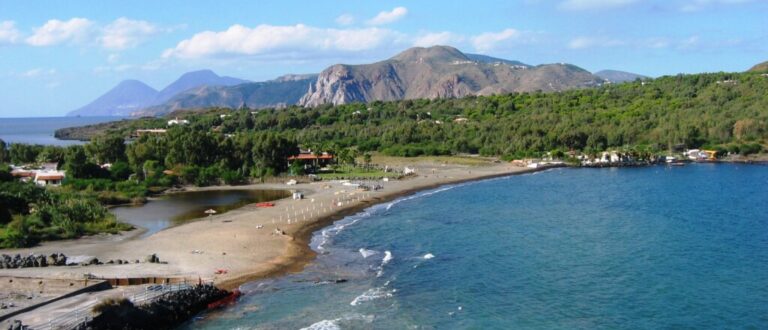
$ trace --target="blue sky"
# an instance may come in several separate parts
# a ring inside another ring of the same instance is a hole
[[[594,72],[603,69],[616,69],[654,76],[671,74],[722,71],[742,71],[768,58],[768,0],[532,0],[510,1],[477,0],[473,1],[242,1],[9,1],[0,1],[0,117],[57,116],[84,105],[125,79],[139,79],[159,90],[187,71],[209,68],[220,74],[257,81],[266,80],[288,73],[315,73],[334,63],[366,63],[387,58],[411,46],[452,45],[465,52],[479,53],[536,64],[560,62],[572,63]]]

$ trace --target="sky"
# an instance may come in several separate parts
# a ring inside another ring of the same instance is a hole
[[[346,0],[216,1],[176,0],[154,1],[77,1],[0,1],[0,118],[58,116],[87,104],[125,79],[138,79],[159,90],[187,71],[210,69],[219,74],[257,81],[269,80],[288,73],[316,73],[335,63],[360,64],[383,60],[413,46],[450,45],[468,53],[477,53],[534,64],[569,62],[593,72],[605,69],[615,69],[652,76],[721,71],[743,71],[768,58],[768,0],[586,0],[360,1]]]

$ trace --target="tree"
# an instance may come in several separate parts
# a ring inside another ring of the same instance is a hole
[[[98,164],[112,163],[127,159],[126,158],[124,139],[121,136],[115,135],[102,136],[97,136],[92,139],[90,143],[86,144],[85,150],[91,160]]]
[[[69,176],[73,178],[85,178],[83,179],[108,177],[110,172],[93,163],[89,162],[83,146],[71,146],[67,148],[64,158],[64,168]]]
[[[21,164],[34,163],[38,155],[42,150],[44,146],[38,145],[33,145],[17,143],[10,144],[9,154],[11,162],[17,164]]]
[[[274,133],[263,133],[252,136],[253,142],[252,154],[254,165],[261,172],[259,176],[263,176],[269,173],[275,174],[287,170],[287,157],[296,155],[300,152],[296,143]]]
[[[9,161],[8,156],[7,146],[5,142],[1,138],[0,140],[0,163],[6,163]]]

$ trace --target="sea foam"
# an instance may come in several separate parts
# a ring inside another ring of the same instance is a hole
[[[364,302],[367,302],[383,298],[388,298],[393,296],[394,290],[387,290],[382,287],[379,288],[372,288],[368,290],[364,293],[355,298],[349,305],[356,306]]]
[[[370,256],[377,254],[378,252],[374,250],[367,250],[369,249],[360,248],[359,251],[363,258],[367,258]]]
[[[307,327],[301,328],[301,330],[341,330],[340,326],[336,323],[338,321],[336,320],[324,320],[317,322]]]

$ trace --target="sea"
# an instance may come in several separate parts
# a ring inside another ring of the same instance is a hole
[[[560,169],[441,187],[371,207],[314,233],[311,246],[319,255],[302,272],[241,285],[242,297],[232,306],[202,314],[184,325],[184,329],[733,329],[768,329],[768,167],[762,165],[696,164],[679,167],[656,166],[636,168]]]
[[[57,129],[71,127],[81,126],[119,120],[123,118],[120,117],[31,117],[27,118],[0,118],[0,138],[7,143],[18,143],[48,145],[65,146],[72,145],[83,144],[86,142],[70,140],[59,140],[54,137],[54,133]]]

